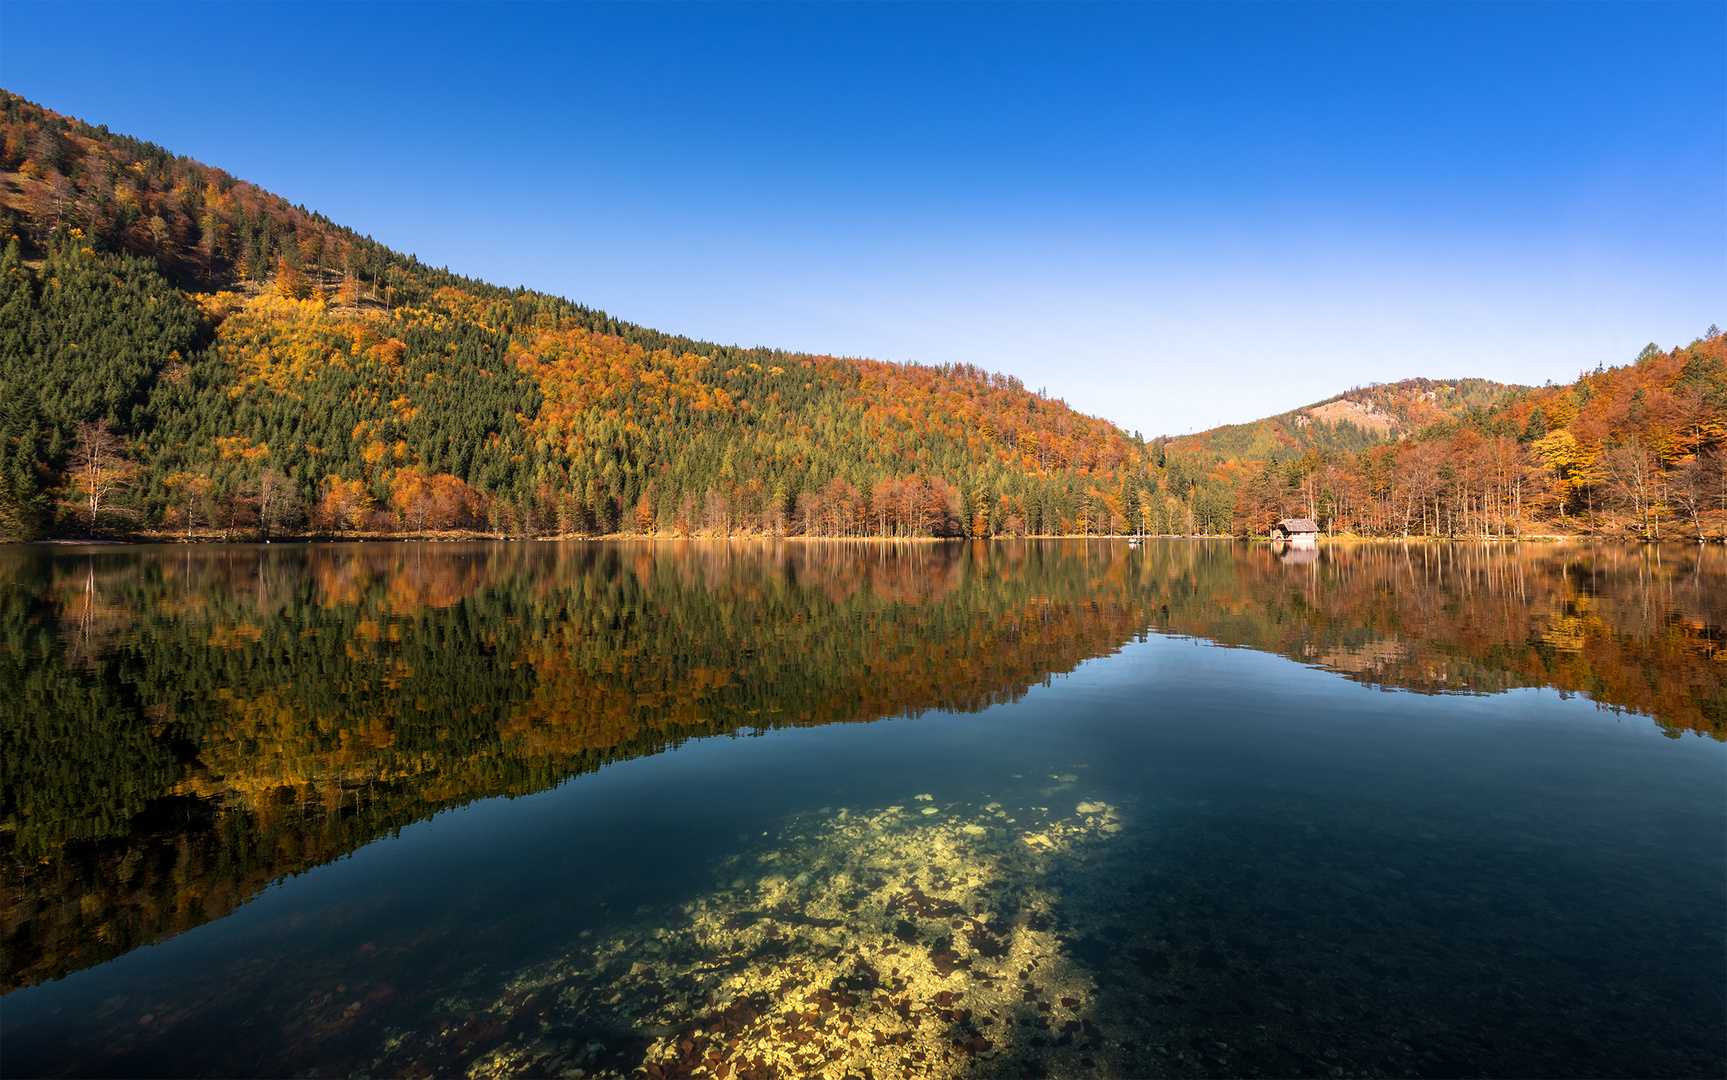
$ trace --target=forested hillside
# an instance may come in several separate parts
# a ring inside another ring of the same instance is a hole
[[[1245,464],[1214,455],[1209,459],[1218,470],[1237,469],[1236,529],[1259,533],[1280,517],[1300,514],[1332,531],[1372,535],[1514,536],[1556,531],[1592,533],[1649,539],[1727,539],[1727,342],[1714,326],[1689,345],[1664,351],[1651,344],[1628,366],[1596,369],[1569,385],[1507,390],[1497,402],[1427,426],[1412,437],[1346,453],[1294,448]]]
[[[714,345],[658,333],[546,294],[493,287],[424,265],[211,167],[52,113],[7,94],[3,106],[0,385],[6,404],[0,527],[11,538],[148,528],[204,535],[476,529],[510,535],[761,532],[843,536],[1125,531],[1160,482],[1141,441],[1002,376],[963,366],[922,367]]]
[[[426,265],[216,168],[0,94],[0,538],[155,534],[210,538],[477,531],[506,536],[609,534],[871,536],[1260,533],[1276,517],[1300,513],[1339,533],[1465,535],[1589,531],[1653,537],[1727,532],[1727,487],[1720,464],[1727,395],[1719,334],[1557,387],[1529,389],[1472,379],[1367,387],[1279,417],[1152,445],[1003,376],[964,365],[921,366],[717,345],[661,333],[548,294],[492,286]]]
[[[1170,441],[1170,449],[1236,462],[1257,461],[1277,455],[1352,452],[1419,433],[1428,427],[1506,402],[1528,389],[1477,378],[1444,381],[1421,378],[1359,387],[1311,405],[1244,424],[1226,425]]]

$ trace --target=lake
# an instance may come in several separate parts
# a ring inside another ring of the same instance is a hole
[[[1324,544],[1317,553],[1222,541],[911,543],[664,542],[3,548],[0,552],[0,744],[4,750],[4,1073],[9,1076],[947,1076],[1720,1076],[1727,1071],[1727,556],[1721,548],[1514,544]]]

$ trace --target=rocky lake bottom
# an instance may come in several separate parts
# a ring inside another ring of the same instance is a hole
[[[377,1059],[355,1064],[354,1075],[747,1077],[1076,1076],[1537,1076],[1564,1060],[1593,1075],[1710,1076],[1719,1061],[1718,1028],[1704,1017],[1660,1048],[1601,1029],[1602,1018],[1644,1019],[1673,1030],[1673,1011],[1689,1007],[1677,988],[1602,984],[1599,962],[1574,942],[1613,934],[1611,913],[1552,910],[1546,890],[1500,858],[1435,875],[1432,856],[1458,839],[1422,831],[1412,853],[1386,833],[1342,857],[1308,824],[1202,855],[1179,826],[1162,839],[1186,855],[1175,875],[1147,866],[1143,837],[1156,826],[1130,809],[1076,797],[1074,775],[1052,775],[1042,805],[938,804],[928,795],[879,809],[825,808],[784,824],[774,846],[724,859],[704,895],[668,910],[642,908],[604,933],[582,932],[566,954],[439,1000],[424,1026],[391,1029]]]

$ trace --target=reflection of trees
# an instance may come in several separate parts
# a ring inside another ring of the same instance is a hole
[[[57,597],[59,632],[66,665],[91,670],[99,658],[108,652],[116,638],[129,622],[130,608],[123,603],[112,603],[108,598],[130,574],[126,568],[105,568],[100,574],[93,559],[67,565],[62,575],[57,575],[52,589]]]
[[[1125,552],[1000,545],[729,545],[680,542],[615,546],[403,545],[179,549],[56,557],[36,552],[10,554],[0,675],[24,692],[3,704],[6,844],[11,870],[4,918],[16,984],[75,969],[228,912],[274,878],[319,864],[446,806],[498,794],[527,794],[614,759],[653,752],[696,734],[880,718],[933,708],[976,709],[1016,698],[1039,680],[1115,648],[1146,621],[1132,602]]]
[[[525,655],[539,681],[531,703],[511,717],[507,735],[520,754],[551,755],[748,727],[874,719],[935,708],[973,710],[1016,698],[1037,681],[1115,647],[1143,623],[1143,616],[1120,582],[1100,594],[1088,590],[1084,564],[1037,549],[981,546],[973,558],[958,546],[869,547],[764,545],[755,549],[692,544],[686,557],[661,547],[637,549],[630,574],[588,573],[569,591],[554,577],[539,577],[549,597],[547,633],[531,636]]]
[[[1431,692],[1549,685],[1653,716],[1667,730],[1727,735],[1721,635],[1727,620],[1727,560],[1719,550],[1457,545],[1324,545],[1313,564],[1289,564],[1261,545],[1170,542],[1130,551],[1114,544],[993,543],[877,545],[674,542],[605,545],[387,545],[228,547],[60,554],[16,549],[0,555],[0,682],[17,690],[0,700],[1,840],[8,862],[4,925],[15,986],[79,968],[226,913],[274,879],[327,861],[444,807],[492,795],[533,793],[607,761],[655,752],[694,735],[989,707],[1153,627],[1269,651],[1369,682]]]
[[[1427,692],[1495,692],[1517,687],[1549,686],[1653,717],[1670,734],[1688,730],[1727,739],[1727,652],[1721,641],[1727,622],[1727,553],[1712,548],[1567,545],[1325,545],[1309,566],[1292,566],[1256,544],[1208,549],[1228,555],[1199,557],[1195,547],[1151,548],[1146,557],[1161,564],[1147,575],[1170,600],[1165,628],[1333,668],[1365,682]],[[1204,583],[1197,591],[1175,587],[1189,573]]]

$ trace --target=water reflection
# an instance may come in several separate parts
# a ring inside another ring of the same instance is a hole
[[[542,790],[608,762],[654,753],[691,737],[988,708],[1153,630],[1261,650],[1373,684],[1439,694],[1547,686],[1650,717],[1668,733],[1727,734],[1722,634],[1727,622],[1727,582],[1720,550],[1519,545],[1325,545],[1312,560],[1248,544],[999,543],[970,545],[717,544],[284,546],[0,552],[0,669],[4,796],[6,988],[62,976],[229,913],[271,881],[329,861],[453,804]],[[1001,811],[974,807],[945,834],[918,833],[916,843],[982,851]],[[903,904],[922,883],[886,879],[858,903]],[[721,923],[784,903],[771,892],[738,896]],[[1072,812],[1074,836],[1101,843],[1112,820]],[[1029,857],[1018,835],[985,861]],[[727,932],[765,933],[779,923],[770,915]],[[1024,924],[1000,944],[1043,942]]]
[[[1359,681],[1422,692],[1498,692],[1517,687],[1550,687],[1653,718],[1671,735],[1686,731],[1727,738],[1727,652],[1723,652],[1723,628],[1727,626],[1727,552],[1719,548],[1480,544],[1340,545],[1270,555],[1265,547],[1232,546],[1227,564],[1204,578],[1203,595],[1178,598],[1162,626],[1225,644],[1254,648],[1346,673]]]

